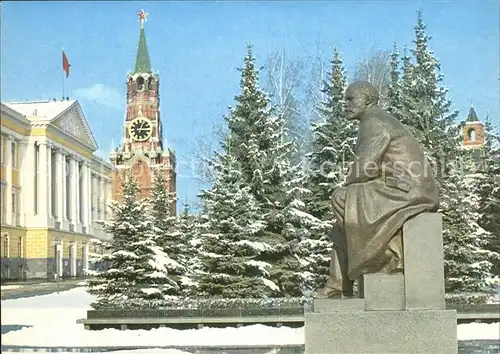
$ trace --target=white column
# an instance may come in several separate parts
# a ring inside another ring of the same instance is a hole
[[[12,142],[14,141],[14,137],[9,135],[6,141],[5,158],[5,180],[6,184],[5,188],[6,192],[5,200],[6,206],[5,210],[6,210],[4,222],[9,225],[13,224],[12,198],[12,183],[13,185],[12,176],[13,161],[12,154],[13,154],[12,149]]]
[[[61,192],[62,204],[62,217],[63,221],[65,221],[69,220],[70,216],[67,212],[66,203],[68,197],[67,192],[67,177],[70,172],[67,168],[66,161],[67,154],[62,150],[61,149],[62,169],[62,176],[60,188]]]
[[[82,191],[80,205],[81,203],[82,213],[81,211],[82,216],[81,220],[82,222],[82,226],[84,227],[88,227],[88,223],[87,206],[87,200],[86,196],[87,192],[87,177],[86,179],[87,171],[87,164],[85,160],[82,165],[82,169],[81,173],[80,180],[82,184]]]
[[[21,202],[21,213],[24,218],[24,222],[23,226],[28,227],[30,224],[34,216],[34,187],[36,170],[35,172],[35,143],[27,141],[23,143],[23,156],[21,172],[22,183],[21,196],[20,198]]]
[[[75,178],[74,182],[75,196],[74,202],[75,208],[75,222],[74,220],[75,227],[75,232],[81,232],[82,222],[81,224],[80,215],[80,211],[81,207],[80,200],[80,171],[79,167],[80,159],[76,157],[75,161],[74,178]]]
[[[100,214],[99,216],[100,220],[104,220],[105,197],[105,189],[104,178],[101,176],[100,175],[99,182],[99,196]]]
[[[20,188],[18,193],[17,202],[18,203],[17,207],[17,211],[19,218],[19,226],[25,226],[25,212],[24,208],[25,204],[23,196],[24,194],[24,188],[27,171],[25,167],[27,148],[27,141],[18,141],[18,148],[17,146],[19,156],[18,159],[19,159],[18,163],[19,165],[18,169],[19,173],[18,175]]]
[[[71,259],[69,260],[70,264],[70,276],[74,277],[77,273],[77,262],[76,264],[77,256],[77,241],[73,241],[70,246],[71,248]]]
[[[110,216],[110,205],[111,187],[111,183],[108,178],[107,180],[106,178],[105,183],[104,203],[104,213],[105,219],[108,219]]]
[[[70,199],[71,205],[70,209],[71,214],[70,217],[71,223],[74,227],[73,231],[75,231],[76,226],[77,222],[77,205],[78,207],[77,200],[77,165],[76,161],[73,156],[70,159],[70,173],[71,179],[70,192],[71,196]]]
[[[57,220],[61,228],[63,227],[64,213],[64,207],[65,205],[63,195],[64,185],[64,181],[65,177],[63,168],[64,162],[64,156],[61,149],[57,149],[56,156],[56,196]]]
[[[95,174],[91,173],[91,199],[92,197],[91,204],[91,222],[92,226],[96,217],[97,206],[96,199],[96,178]]]
[[[89,259],[88,255],[89,251],[89,247],[88,243],[87,243],[83,245],[82,252],[82,268],[84,272],[84,276],[86,271],[90,268],[88,267],[89,263]]]
[[[113,185],[112,178],[109,183],[108,203],[108,216],[111,217],[113,212],[111,206],[111,204],[113,200]]]
[[[92,200],[91,202],[92,194],[92,185],[91,187],[92,179],[91,165],[90,162],[87,166],[86,181],[87,190],[86,194],[87,202],[87,226],[89,231],[89,235],[92,232],[90,232],[92,225]]]
[[[52,152],[53,146],[52,144],[48,142],[47,145],[47,181],[46,185],[47,193],[47,206],[48,214],[51,219],[53,218],[52,207],[52,178],[56,176],[52,176]]]
[[[48,213],[47,206],[48,208],[47,180],[47,142],[39,142],[39,161],[38,165],[39,171],[39,175],[37,188],[38,192],[38,213],[43,221],[43,225],[47,223],[47,217]]]
[[[82,186],[82,199],[81,203],[82,207],[82,224],[86,229],[86,233],[90,232],[89,227],[90,227],[89,222],[89,212],[90,206],[89,199],[90,195],[89,188],[89,164],[84,160],[82,167],[82,180],[81,178]]]
[[[75,165],[75,193],[76,197],[75,201],[76,211],[76,225],[78,225],[77,229],[74,231],[81,232],[82,222],[80,218],[81,203],[80,196],[80,186],[81,182],[80,175],[80,159],[77,159]]]
[[[95,215],[96,220],[101,220],[100,215],[101,215],[100,208],[100,198],[101,193],[100,188],[100,176],[96,174],[95,177],[95,202],[96,200],[95,207]]]

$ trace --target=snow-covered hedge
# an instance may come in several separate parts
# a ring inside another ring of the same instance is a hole
[[[185,298],[158,300],[147,300],[139,301],[137,298],[132,301],[124,300],[108,303],[92,304],[92,307],[97,310],[110,309],[202,309],[225,308],[260,308],[295,307],[299,308],[308,307],[312,304],[313,299],[304,297],[293,297],[288,298],[278,298],[256,299],[249,298],[231,299],[217,298],[207,299]]]
[[[494,298],[495,298],[494,294],[482,293],[449,293],[445,295],[446,303],[451,304],[479,304],[494,303]]]

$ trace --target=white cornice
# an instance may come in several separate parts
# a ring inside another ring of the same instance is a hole
[[[4,113],[6,116],[18,121],[23,124],[27,127],[29,127],[31,123],[24,115],[9,107],[3,103],[1,103],[1,112],[3,117]]]
[[[106,168],[111,172],[116,169],[114,167],[114,166],[99,156],[93,155],[92,160],[92,162],[99,166],[102,166]]]

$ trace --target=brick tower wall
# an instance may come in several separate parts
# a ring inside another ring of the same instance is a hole
[[[480,147],[484,145],[484,138],[485,140],[484,131],[484,127],[482,123],[478,122],[474,122],[470,123],[467,123],[463,128],[462,132],[464,140],[463,143],[465,146],[472,147]],[[470,133],[472,129],[475,133],[475,140],[471,140],[470,137]]]
[[[139,198],[145,198],[151,195],[155,170],[159,167],[150,167],[146,161],[139,158],[138,160],[134,161],[131,170],[132,174],[139,186]],[[112,182],[113,196],[113,200],[119,201],[123,201],[123,182],[124,184],[126,174],[130,167],[121,166],[117,166],[117,168],[114,172]],[[176,178],[174,169],[170,168],[163,169],[166,185],[166,189],[169,193],[173,193],[176,197]],[[173,215],[176,215],[176,203],[174,202],[172,209]]]

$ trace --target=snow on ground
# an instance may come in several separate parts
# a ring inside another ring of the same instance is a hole
[[[458,340],[479,340],[477,339],[493,340],[500,339],[500,323],[470,323],[466,324],[461,324],[457,326],[457,332]]]
[[[191,354],[191,352],[182,351],[177,349],[167,349],[155,348],[153,349],[148,349],[126,350],[113,351],[99,352],[91,352],[94,354],[149,354]],[[57,352],[60,354],[74,354],[74,352]]]
[[[5,290],[9,290],[22,288],[22,285],[4,285],[0,287],[0,289],[1,291]]]
[[[55,293],[31,297],[26,297],[17,299],[5,300],[0,301],[2,309],[6,308],[27,309],[60,309],[64,308],[81,309],[85,310],[90,308],[90,303],[94,301],[94,297],[86,292],[85,288],[81,287],[59,292],[59,294]]]
[[[18,284],[4,285],[0,286],[0,290],[2,291],[7,290],[12,290],[19,289],[24,287],[37,286],[49,285],[52,283],[38,283],[36,284]]]
[[[148,349],[126,350],[111,351],[99,352],[91,352],[94,354],[191,354],[191,352],[188,352],[175,349],[167,349],[156,348],[152,349]],[[58,351],[59,354],[73,354],[76,352],[62,352]]]
[[[237,328],[209,328],[182,330],[163,328],[148,330],[129,330],[123,331],[112,329],[97,331],[88,331],[84,329],[82,324],[76,324],[76,320],[86,317],[86,311],[93,300],[92,296],[86,293],[85,288],[76,288],[68,291],[35,297],[1,301],[2,312],[1,317],[1,325],[26,325],[31,326],[2,335],[2,345],[17,345],[53,347],[70,346],[68,347],[125,346],[218,346],[239,345],[243,346],[262,345],[304,345],[304,328],[294,328],[284,327],[278,328],[261,325],[254,325]],[[500,323],[488,324],[473,323],[458,325],[458,340],[481,339],[500,339]],[[182,351],[167,352],[158,349],[160,353],[178,354]]]
[[[93,297],[86,292],[84,288],[77,288],[58,293],[34,297],[2,301],[2,308],[1,321],[2,325],[27,325],[32,326],[2,335],[2,345],[9,345],[93,347],[91,346],[190,346],[194,345],[207,346],[234,345],[265,345],[304,344],[304,328],[290,328],[286,327],[278,328],[261,325],[255,325],[238,328],[208,328],[184,330],[178,330],[167,328],[162,328],[147,330],[122,331],[114,329],[95,331],[84,330],[82,324],[76,324],[76,319],[86,318],[86,311],[90,308],[89,304],[93,301]]]

